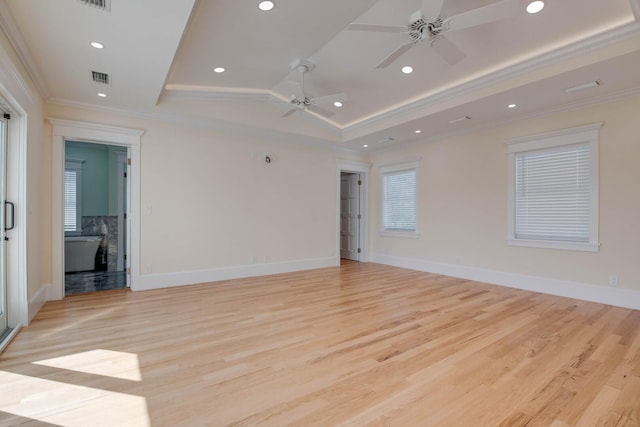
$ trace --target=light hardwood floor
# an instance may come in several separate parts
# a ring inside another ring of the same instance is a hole
[[[233,425],[508,426],[638,426],[640,418],[640,312],[598,304],[499,287],[437,275],[372,264],[344,262],[343,267],[145,292],[110,291],[47,303],[29,327],[23,330],[0,357],[0,425],[143,425],[164,426]]]

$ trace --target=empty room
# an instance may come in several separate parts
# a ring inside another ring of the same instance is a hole
[[[640,426],[640,0],[179,0],[0,0],[0,289],[0,426],[565,426]]]

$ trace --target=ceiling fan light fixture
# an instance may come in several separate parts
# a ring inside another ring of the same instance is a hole
[[[262,1],[258,4],[258,8],[262,11],[268,11],[272,10],[275,6],[275,3],[272,1]]]
[[[405,66],[400,70],[405,74],[410,74],[414,71],[413,67],[409,66]]]
[[[538,0],[530,2],[527,6],[526,11],[530,14],[534,14],[538,13],[543,9],[545,5],[544,1]]]

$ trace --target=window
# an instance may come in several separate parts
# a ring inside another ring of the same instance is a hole
[[[78,160],[66,160],[65,164],[64,179],[64,228],[65,234],[81,234],[81,189],[82,161]]]
[[[508,243],[512,245],[593,251],[598,251],[598,134],[601,123],[509,141],[509,220]]]
[[[382,208],[383,226],[382,232],[399,235],[417,235],[417,228],[416,224],[417,214],[417,178],[418,162],[412,162],[382,167],[381,166],[383,194],[383,204]]]

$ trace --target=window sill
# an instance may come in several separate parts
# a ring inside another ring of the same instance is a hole
[[[600,244],[598,243],[586,243],[566,242],[552,241],[536,240],[514,239],[507,239],[508,245],[513,246],[543,248],[566,250],[593,252],[598,252]]]
[[[419,238],[420,236],[419,232],[413,231],[399,231],[383,230],[381,231],[380,232],[380,236],[387,237],[394,237],[415,238]]]

